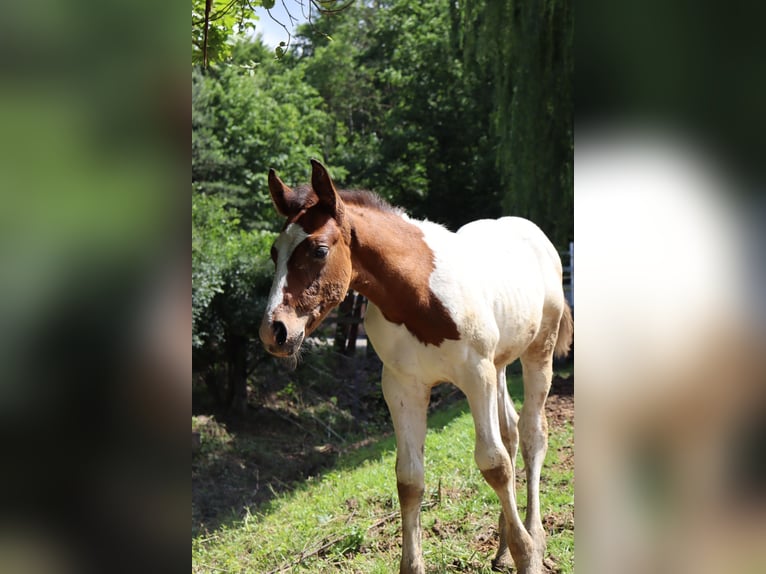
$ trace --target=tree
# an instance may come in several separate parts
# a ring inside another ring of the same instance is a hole
[[[465,67],[454,38],[461,19],[448,0],[427,0],[417,3],[400,0],[356,4],[340,15],[319,18],[313,27],[301,27],[295,49],[306,69],[306,79],[318,90],[335,120],[333,155],[348,169],[348,182],[372,189],[418,216],[435,219],[455,228],[471,219],[500,215],[500,190],[490,150],[488,99],[474,74]]]
[[[201,372],[214,394],[225,404],[238,411],[243,411],[247,400],[247,380],[253,365],[266,356],[258,342],[258,329],[273,271],[269,253],[275,230],[282,222],[272,207],[267,180],[268,169],[274,167],[286,181],[297,183],[306,181],[309,157],[324,158],[322,144],[331,122],[316,91],[304,81],[303,69],[287,58],[277,63],[260,41],[232,44],[229,65],[210,65],[207,74],[195,69],[192,76],[192,235],[193,353],[196,371]]]
[[[565,0],[469,0],[464,3],[464,36],[466,61],[475,63],[493,86],[493,134],[497,144],[496,161],[506,193],[503,202],[505,212],[527,217],[538,223],[558,246],[562,246],[573,239],[572,211],[573,207],[573,118],[572,92],[573,70],[573,17],[571,3]]]
[[[256,17],[254,13],[254,8],[249,0],[192,0],[192,65],[200,65],[206,70],[210,61],[223,61],[230,53],[230,47],[229,40],[232,35],[254,27],[253,21]],[[266,2],[255,0],[253,4],[266,6]]]
[[[268,50],[259,42],[234,45],[234,64],[215,69],[204,75],[197,69],[192,73],[192,184],[195,191],[223,197],[228,205],[237,209],[243,226],[247,229],[272,229],[277,222],[268,191],[267,176],[269,168],[275,168],[284,180],[293,183],[307,180],[309,157],[324,158],[323,143],[332,123],[317,92],[303,80],[303,69],[261,58]]]
[[[370,188],[416,216],[438,221],[454,229],[471,220],[508,214],[527,216],[539,224],[560,247],[572,236],[571,9],[559,0],[478,0],[462,2],[447,0],[353,2],[338,13],[319,15],[311,24],[299,27],[297,38],[278,61],[261,41],[234,41],[229,28],[219,31],[226,44],[224,62],[211,60],[206,70],[196,67],[192,73],[193,343],[196,366],[206,372],[214,390],[226,388],[224,400],[243,406],[248,372],[262,354],[256,339],[272,269],[268,253],[273,234],[282,222],[271,205],[267,182],[268,169],[273,167],[290,186],[308,181],[308,158],[322,159],[339,185]]]
[[[263,231],[245,231],[240,228],[236,211],[225,207],[223,199],[198,193],[192,195],[192,280],[193,356],[196,370],[203,372],[208,385],[223,403],[237,411],[243,411],[247,401],[246,384],[250,366],[266,355],[259,345],[253,345],[265,306],[272,273],[272,266],[269,253],[275,234]]]

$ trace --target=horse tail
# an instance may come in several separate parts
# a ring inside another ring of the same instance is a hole
[[[564,357],[569,353],[573,340],[573,319],[571,309],[566,299],[564,302],[564,309],[560,320],[558,336],[554,350],[554,355],[557,357]]]

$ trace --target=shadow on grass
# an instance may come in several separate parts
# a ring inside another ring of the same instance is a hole
[[[202,435],[201,448],[192,456],[192,533],[193,537],[242,520],[249,514],[269,511],[270,504],[276,497],[299,488],[310,478],[317,478],[331,470],[352,470],[368,460],[375,460],[396,449],[396,444],[389,420],[385,424],[357,434],[345,440],[331,433],[310,418],[295,417],[272,407],[253,408],[245,417],[228,417],[220,413],[196,416],[193,422]],[[438,430],[468,410],[465,400],[458,398],[429,416],[429,429]]]

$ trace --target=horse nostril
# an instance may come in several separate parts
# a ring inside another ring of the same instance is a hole
[[[276,343],[280,346],[284,345],[287,339],[287,330],[285,324],[279,321],[273,322],[272,328],[276,339]]]

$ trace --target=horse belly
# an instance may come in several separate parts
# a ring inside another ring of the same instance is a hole
[[[499,336],[494,355],[495,365],[505,365],[517,359],[532,342],[540,329],[542,313],[542,304],[525,304],[521,312],[516,308],[496,310],[495,319],[498,326]]]
[[[454,364],[462,364],[464,351],[462,341],[445,341],[439,346],[427,345],[418,340],[404,325],[400,325],[387,321],[375,304],[368,303],[364,324],[368,338],[384,365],[402,375],[418,379],[428,384],[433,384],[446,381],[453,381],[455,373]]]

